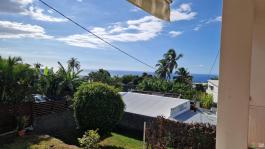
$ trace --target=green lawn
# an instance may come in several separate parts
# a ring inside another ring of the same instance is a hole
[[[29,135],[31,136],[18,137],[16,138],[9,144],[0,145],[0,149],[81,149],[78,147],[73,145],[69,145],[58,139],[47,135]],[[111,135],[100,142],[100,145],[102,149],[138,149],[142,148],[142,141],[123,135],[116,133],[111,133]]]
[[[111,136],[103,140],[103,141],[99,144],[103,146],[103,148],[107,148],[120,149],[141,149],[143,146],[143,142],[139,140],[132,138],[130,138],[126,136],[119,134],[115,133],[111,133]]]

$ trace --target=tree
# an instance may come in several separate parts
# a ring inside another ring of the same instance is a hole
[[[75,115],[82,130],[91,130],[99,129],[99,132],[103,133],[107,133],[111,131],[114,127],[121,119],[124,112],[125,105],[120,95],[117,90],[113,87],[105,84],[96,82],[90,83],[87,82],[82,84],[78,89],[74,96],[74,104],[73,104]]]
[[[174,77],[175,81],[181,83],[192,85],[192,78],[193,78],[187,70],[188,69],[186,69],[182,67],[180,68],[175,72],[177,76]]]
[[[88,80],[92,82],[99,82],[109,84],[111,80],[111,76],[109,72],[108,71],[103,69],[99,69],[98,71],[94,72],[90,72],[88,75]]]
[[[59,69],[55,74],[52,69],[48,69],[48,67],[45,67],[44,72],[44,74],[40,77],[38,85],[38,91],[47,96],[53,98],[60,98],[66,96],[73,96],[74,93],[81,82],[79,75],[82,71],[81,69],[80,71],[80,66],[79,62],[75,59],[74,58],[75,62],[78,62],[78,67],[72,68],[76,65],[71,65],[74,63],[68,63],[67,69],[60,63],[62,62],[58,62],[59,68]],[[70,59],[68,62],[72,62]]]
[[[72,70],[72,72],[77,71],[81,70],[80,69],[80,63],[77,59],[77,58],[72,57],[71,59],[67,61],[68,64],[68,68]]]
[[[169,49],[168,52],[163,55],[163,59],[159,60],[159,63],[156,65],[158,68],[156,72],[156,73],[159,78],[166,79],[171,79],[171,75],[174,69],[176,69],[178,67],[177,60],[178,60],[184,56],[181,54],[177,54],[174,49]]]
[[[0,102],[13,104],[22,102],[27,101],[32,99],[31,95],[33,92],[33,86],[35,78],[35,72],[34,70],[30,68],[30,65],[22,63],[22,59],[19,57],[9,57],[6,59],[0,58]]]
[[[35,69],[38,69],[39,70],[43,65],[39,63],[34,63],[36,64],[33,64]]]

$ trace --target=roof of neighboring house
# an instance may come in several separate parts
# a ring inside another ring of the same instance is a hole
[[[209,123],[213,125],[216,125],[217,123],[217,118],[216,113],[212,112],[202,109],[199,109],[195,112],[191,110],[187,111],[184,113],[180,115],[170,119],[175,120],[187,123]]]
[[[155,95],[151,95],[138,93],[128,92],[120,92],[121,95],[123,100],[126,105],[125,111],[131,113],[147,116],[151,117],[164,116],[164,117],[172,120],[179,121],[187,123],[209,123],[215,125],[216,125],[217,121],[217,118],[216,113],[210,111],[205,109],[200,108],[195,112],[191,110],[188,110],[174,117],[171,117],[171,109],[188,102],[190,102],[189,100],[176,98],[159,96]]]
[[[183,99],[174,98],[170,97],[165,97],[161,96],[144,94],[128,92],[122,92],[120,93],[126,105],[126,107],[125,111],[128,112],[152,117],[163,116],[167,118],[171,117],[170,116],[171,109],[180,105],[184,103],[189,102],[189,100]]]
[[[209,80],[207,81],[217,87],[219,86],[219,80]]]

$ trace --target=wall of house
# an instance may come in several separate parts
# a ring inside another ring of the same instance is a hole
[[[249,114],[249,143],[265,143],[265,87],[265,1],[263,0],[255,0],[255,16],[253,36],[252,60],[251,71],[251,96]]]
[[[212,94],[213,95],[213,99],[214,103],[217,103],[218,101],[218,87],[211,82],[208,81],[208,86],[206,91],[208,94]],[[213,86],[213,90],[211,90],[210,86]]]
[[[254,6],[254,0],[223,0],[223,13],[222,26],[221,51],[219,89],[217,120],[217,149],[247,149],[248,147],[249,108],[250,86],[251,62],[252,41],[253,35]]]

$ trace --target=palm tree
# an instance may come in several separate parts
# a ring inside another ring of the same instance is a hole
[[[192,83],[192,77],[189,72],[184,68],[183,67],[179,68],[175,73],[178,75],[175,77],[174,78],[176,82],[177,82],[191,85]]]
[[[178,67],[177,60],[178,60],[184,56],[181,54],[177,54],[174,49],[169,49],[168,52],[163,55],[163,59],[159,60],[159,63],[156,65],[158,68],[156,72],[156,74],[157,74],[159,78],[166,79],[170,79],[171,77],[171,75],[174,69],[176,69]]]
[[[38,63],[33,64],[35,69],[38,69],[39,70],[43,65],[37,62]]]
[[[174,49],[169,49],[169,51],[165,54],[164,55],[165,60],[166,58],[168,70],[167,75],[169,80],[171,77],[171,75],[174,69],[178,67],[177,60],[178,60],[184,56],[181,54],[178,55],[175,51]]]
[[[72,69],[72,73],[73,72],[76,70],[77,72],[80,68],[80,63],[77,59],[77,58],[72,57],[71,59],[67,61],[68,65],[68,68]]]
[[[156,67],[158,67],[158,68],[155,72],[158,77],[158,78],[165,79],[166,79],[168,71],[167,66],[166,60],[162,59],[161,59],[157,65],[156,63]]]
[[[22,59],[19,57],[9,57],[6,59],[0,58],[0,102],[4,102],[13,103],[21,102],[29,99],[32,93],[33,89],[34,71],[30,67],[30,65],[22,63]]]

